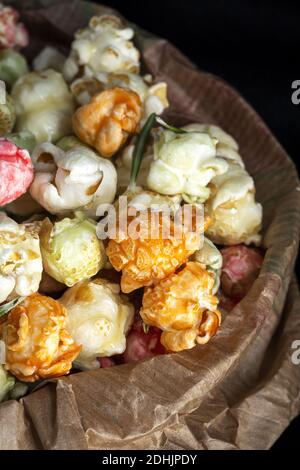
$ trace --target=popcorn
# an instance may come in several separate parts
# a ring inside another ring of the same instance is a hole
[[[24,56],[17,51],[10,49],[5,49],[0,51],[0,80],[4,81],[9,89],[10,89],[17,80],[28,72],[28,67],[27,62]]]
[[[6,361],[5,368],[20,380],[30,382],[40,379],[55,377],[68,374],[72,366],[72,363],[79,353],[81,349],[74,341],[66,328],[66,311],[58,302],[51,298],[36,293],[28,297],[20,304],[9,313],[3,328],[3,337],[6,347]]]
[[[167,277],[152,287],[147,287],[144,292],[142,309],[140,311],[140,315],[145,323],[163,330],[161,337],[161,344],[169,351],[179,351],[192,348],[197,344],[205,344],[214,336],[221,322],[221,317],[220,313],[217,309],[218,299],[212,295],[212,291],[214,284],[214,277],[209,273],[198,263],[192,262],[188,262],[182,270]]]
[[[9,374],[7,372],[1,363],[0,364],[0,403],[5,400],[6,400],[9,394],[13,389],[15,385],[15,379]]]
[[[212,218],[212,223],[207,232],[207,236],[215,243],[226,245],[233,245],[241,243],[259,243],[261,238],[259,234],[262,220],[262,206],[255,201],[255,188],[253,179],[244,168],[237,164],[228,162],[228,171],[222,175],[216,176],[211,182],[211,195],[206,205],[207,214]]]
[[[239,148],[238,144],[233,137],[217,126],[208,124],[191,123],[191,124],[184,126],[183,129],[189,131],[200,132],[209,134],[211,138],[216,140],[216,156],[221,158],[225,158],[233,163],[237,163],[244,168],[244,164],[242,158],[239,153]]]
[[[209,197],[210,193],[208,185],[214,176],[223,174],[228,168],[227,162],[223,159],[216,156],[216,141],[207,134],[198,132],[187,132],[178,134],[169,130],[163,130],[158,141],[154,145],[154,159],[151,163],[147,183],[148,187],[152,190],[163,194],[170,195],[181,194],[186,202],[203,202]]]
[[[65,63],[66,57],[62,54],[55,48],[47,46],[37,55],[33,61],[33,69],[39,72],[44,71],[50,69],[54,70],[58,72],[62,72]]]
[[[99,93],[93,96],[90,103],[79,108],[75,113],[73,117],[73,128],[76,135],[84,142],[93,147],[104,157],[112,157],[126,141],[129,135],[135,133],[141,118],[142,108],[142,104],[138,95],[132,91],[116,87]]]
[[[164,82],[160,82],[152,85],[146,82],[144,78],[136,74],[128,73],[99,73],[94,76],[85,76],[75,80],[71,85],[71,90],[75,97],[77,102],[81,105],[87,104],[95,94],[103,90],[117,87],[131,90],[138,94],[143,104],[143,110],[142,125],[152,113],[159,115],[167,108],[169,104],[167,98],[167,84]]]
[[[92,220],[86,218],[81,212],[76,212],[74,219],[66,218],[53,224],[47,218],[43,221],[40,232],[40,238],[42,258],[45,271],[57,281],[70,287],[82,280],[88,279],[96,274],[104,266],[106,259],[103,243],[97,238],[96,231],[96,223]]]
[[[133,326],[126,339],[126,349],[122,356],[124,363],[132,363],[151,358],[157,355],[164,354],[165,350],[160,342],[161,332],[158,328],[152,327],[148,327],[147,331],[144,331],[143,324],[140,318],[134,322]]]
[[[0,206],[7,204],[12,201],[13,201],[26,192],[33,179],[33,167],[30,156],[27,150],[19,148],[12,142],[4,138],[0,138]]]
[[[0,135],[6,134],[12,131],[15,123],[16,117],[14,106],[13,102],[10,96],[6,93],[5,86],[4,82],[0,81],[0,85],[2,85],[2,98],[0,102]]]
[[[129,189],[121,195],[127,197],[128,207],[134,207],[137,211],[141,211],[150,209],[153,211],[162,211],[166,213],[170,213],[173,218],[175,214],[180,208],[180,205],[182,200],[179,195],[171,196],[165,196],[136,186],[133,190]]]
[[[38,290],[43,268],[37,227],[33,224],[18,224],[7,216],[2,212],[0,212],[0,303],[18,296],[26,296]]]
[[[28,33],[23,24],[18,22],[19,18],[19,14],[15,8],[8,6],[6,6],[0,3],[0,48],[15,47],[27,47],[29,40]]]
[[[259,243],[261,238],[258,233],[261,227],[262,213],[262,208],[260,204],[255,201],[255,188],[253,179],[247,172],[239,152],[239,148],[237,142],[228,134],[218,127],[213,125],[194,123],[184,127],[185,130],[189,130],[203,132],[207,132],[212,138],[217,139],[216,150],[216,155],[220,158],[225,159],[228,165],[227,170],[223,173],[215,176],[209,185],[211,191],[209,199],[206,206],[208,213],[212,218],[212,223],[207,234],[212,241],[219,244],[232,245],[242,243]]]
[[[36,138],[37,142],[55,142],[62,137],[70,133],[72,129],[72,124],[71,119],[74,109],[74,105],[73,98],[61,74],[50,69],[42,72],[31,72],[24,75],[14,84],[11,95],[14,101],[17,115],[17,131],[27,130],[32,132]]]
[[[35,147],[36,145],[36,140],[33,134],[29,131],[24,130],[26,131],[24,131],[19,132],[6,134],[6,138],[22,149],[26,149],[27,151],[31,153]]]
[[[200,263],[208,272],[213,274],[214,278],[214,286],[212,292],[214,295],[218,291],[220,284],[220,278],[222,265],[223,261],[221,252],[217,248],[208,238],[204,237],[203,246],[192,255],[191,260]]]
[[[167,214],[166,218],[163,212],[154,213],[148,210],[143,215],[139,214],[135,217],[128,216],[128,226],[138,224],[139,228],[136,238],[132,238],[129,233],[122,233],[120,229],[118,235],[113,238],[109,233],[110,239],[106,251],[109,260],[113,267],[118,271],[122,271],[121,284],[121,288],[123,292],[128,293],[145,286],[150,286],[171,274],[178,268],[187,261],[188,257],[197,249],[197,242],[199,234],[188,233],[182,230],[181,236],[177,236],[176,230],[176,226]],[[205,230],[209,220],[204,221],[204,230]],[[168,229],[168,237],[163,233]]]
[[[98,278],[90,281],[85,281],[77,284],[65,292],[60,301],[64,305],[68,312],[67,321],[67,327],[75,341],[80,344],[82,348],[75,365],[81,369],[90,369],[99,368],[100,364],[98,358],[106,358],[114,355],[123,353],[126,346],[126,335],[133,321],[134,309],[124,296],[120,295],[120,290],[118,284],[113,284],[103,279]]]
[[[58,147],[50,143],[43,143],[35,148],[32,156],[36,171],[34,179],[30,189],[31,194],[34,199],[49,212],[53,214],[62,214],[79,209],[83,210],[90,216],[95,217],[97,209],[100,204],[112,203],[116,195],[117,176],[115,167],[111,162],[98,156],[95,152],[83,145],[73,147],[69,150],[65,151]]]
[[[139,51],[135,48],[131,40],[134,35],[134,31],[124,25],[119,17],[107,15],[95,16],[90,20],[88,27],[78,31],[75,35],[75,39],[71,46],[71,53],[64,66],[64,76],[68,81],[72,81],[75,77],[79,75],[81,69],[84,68],[84,75],[88,74],[92,75],[98,72],[125,72],[138,73],[140,65],[139,61],[140,57]]]
[[[247,294],[258,275],[263,262],[263,257],[258,250],[241,245],[222,248],[223,264],[221,279],[222,292],[230,298],[239,301]]]

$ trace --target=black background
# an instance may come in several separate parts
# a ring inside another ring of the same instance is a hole
[[[300,80],[300,1],[210,0],[108,0],[100,2],[115,8],[126,18],[143,28],[171,41],[200,68],[218,75],[235,87],[258,112],[297,165],[299,171],[300,105],[294,105],[291,100],[292,90],[291,85],[294,80]],[[276,449],[296,448],[300,433],[300,416],[289,427],[275,445]]]

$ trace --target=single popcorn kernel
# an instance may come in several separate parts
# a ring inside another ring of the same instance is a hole
[[[220,313],[217,309],[218,299],[211,293],[214,285],[214,278],[212,274],[208,272],[197,262],[188,262],[186,266],[178,273],[173,274],[164,279],[154,286],[145,289],[142,308],[140,314],[143,320],[146,324],[160,328],[163,332],[161,338],[162,345],[169,351],[179,351],[192,348],[197,344],[204,344],[209,341],[212,336],[214,336],[221,322],[221,317]]]
[[[28,33],[23,24],[18,22],[20,16],[17,10],[9,6],[6,6],[0,3],[0,49],[11,47],[27,47],[29,40]]]
[[[128,72],[138,74],[140,65],[140,53],[134,46],[132,39],[134,35],[133,29],[126,26],[120,18],[110,15],[93,16],[87,27],[80,30],[75,33],[75,38],[71,45],[71,52],[64,65],[64,75],[66,80],[70,82],[81,75],[92,76],[100,72],[109,73],[119,73]]]
[[[17,297],[30,295],[38,290],[43,270],[38,231],[38,227],[35,223],[22,224],[18,224],[4,213],[0,211],[0,303]]]
[[[30,156],[27,150],[19,148],[12,142],[4,138],[0,138],[0,207],[16,199],[26,192],[33,179],[33,167]]]
[[[177,236],[175,223],[169,217],[165,217],[163,212],[154,213],[148,210],[146,217],[139,218],[139,233],[138,238],[132,238],[128,235],[122,234],[118,238],[110,239],[106,252],[110,262],[117,271],[122,271],[121,284],[121,288],[124,293],[128,293],[134,290],[145,286],[149,286],[158,281],[175,272],[175,270],[187,261],[188,257],[196,251],[197,247],[197,233],[181,231],[181,237]],[[129,224],[135,223],[134,217],[128,217]],[[204,231],[209,223],[207,218],[204,222]],[[169,232],[168,237],[163,236],[166,229]],[[155,237],[151,236],[155,233]]]
[[[3,328],[3,337],[6,347],[6,369],[20,380],[31,382],[39,379],[62,376],[69,373],[73,362],[82,348],[76,344],[66,329],[66,310],[60,303],[51,298],[36,293],[28,297],[20,304],[11,311],[8,316]]]
[[[141,100],[137,93],[129,90],[116,87],[104,91],[94,95],[89,104],[83,106],[78,109],[73,116],[73,128],[75,133],[82,141],[96,149],[104,157],[112,157],[126,141],[129,135],[135,133],[142,115],[142,105]]]

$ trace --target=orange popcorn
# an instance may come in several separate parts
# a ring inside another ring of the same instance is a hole
[[[58,302],[51,298],[36,293],[28,297],[10,312],[3,327],[3,337],[6,347],[6,363],[5,368],[20,380],[30,382],[44,378],[57,377],[63,375],[68,374],[72,366],[72,361],[76,358],[82,348],[76,345],[74,341],[66,329],[66,310]]]
[[[169,218],[164,216],[164,212],[152,212],[149,210],[144,212],[145,217],[128,217],[129,225],[136,223],[138,227],[138,231],[137,238],[133,238],[127,233],[110,240],[107,247],[106,252],[110,262],[117,271],[122,271],[121,284],[121,288],[124,293],[128,293],[145,286],[149,286],[174,273],[176,269],[186,262],[189,256],[197,250],[198,233],[181,231],[181,237],[177,236],[175,223]],[[208,222],[206,219],[204,225],[204,229]],[[168,237],[164,236],[168,230]]]
[[[208,272],[198,262],[188,262],[184,268],[179,272],[171,275],[161,281],[156,285],[145,289],[142,308],[140,314],[143,320],[146,324],[160,328],[163,332],[161,338],[162,345],[169,351],[179,351],[192,348],[197,344],[206,344],[216,332],[221,323],[221,317],[220,313],[217,309],[218,299],[212,293],[214,282],[213,275]]]
[[[73,117],[73,129],[77,136],[84,142],[93,147],[104,157],[110,157],[116,153],[125,142],[130,134],[135,133],[142,115],[142,103],[138,94],[128,89],[124,89],[119,87],[115,87],[101,92],[94,95],[89,103],[79,108],[75,113]]]

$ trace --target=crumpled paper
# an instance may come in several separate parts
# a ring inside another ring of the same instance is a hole
[[[221,126],[237,140],[247,168],[255,180],[258,200],[262,203],[264,211],[263,243],[266,250],[265,260],[259,276],[249,293],[226,317],[217,335],[207,344],[182,353],[160,356],[139,363],[79,373],[48,383],[18,402],[10,401],[0,405],[0,449],[239,449],[265,449],[270,447],[300,410],[300,367],[291,362],[293,340],[300,340],[300,297],[297,282],[292,276],[298,248],[300,227],[300,200],[299,181],[294,164],[260,118],[238,93],[220,79],[198,70],[178,50],[165,40],[156,38],[136,27],[137,34],[136,43],[142,49],[145,66],[156,79],[167,81],[171,106],[167,114],[172,123],[180,125],[194,120],[214,123]],[[30,30],[31,44],[26,53],[30,59],[48,43],[66,51],[75,30],[85,25],[94,13],[113,12],[109,8],[79,1],[25,1],[10,2],[22,7],[22,19]]]

